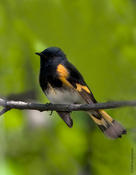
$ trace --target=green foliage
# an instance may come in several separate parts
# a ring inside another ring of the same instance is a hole
[[[135,0],[106,0],[102,1],[94,0],[75,0],[71,1],[67,0],[19,0],[1,0],[0,5],[0,76],[0,95],[6,96],[12,93],[19,93],[33,89],[37,92],[38,97],[37,101],[48,102],[40,89],[38,82],[39,64],[39,59],[34,53],[42,50],[50,46],[57,46],[63,49],[69,59],[82,73],[98,101],[135,99],[136,79],[136,12]],[[77,112],[73,114],[74,126],[72,129],[67,128],[61,119],[55,114],[51,117],[46,113],[36,113],[38,119],[44,121],[40,123],[33,118],[34,113],[16,111],[10,111],[3,116],[0,120],[0,175],[38,175],[70,175],[84,174],[105,175],[122,174],[127,175],[131,174],[131,149],[135,147],[136,110],[131,108],[120,109],[110,110],[109,112],[113,117],[121,122],[128,129],[128,134],[121,139],[115,140],[109,140],[95,127],[89,117],[82,112]]]

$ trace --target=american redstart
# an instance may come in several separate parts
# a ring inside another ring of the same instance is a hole
[[[88,86],[87,85],[79,71],[77,70],[75,66],[70,63],[67,59],[65,54],[64,53],[60,48],[54,47],[50,47],[39,53],[35,53],[40,56],[40,74],[39,79],[40,85],[43,91],[51,103],[64,104],[84,104],[97,103],[97,102]],[[111,138],[116,138],[121,137],[122,134],[126,134],[126,130],[124,129],[122,125],[113,119],[103,110],[97,110],[93,111],[89,111],[87,112],[92,119],[94,121],[104,134]],[[58,114],[70,128],[71,126],[72,128],[73,122],[70,116],[70,112],[63,112],[57,111]]]

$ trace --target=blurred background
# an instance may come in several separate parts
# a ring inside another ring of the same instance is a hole
[[[36,102],[45,103],[48,101],[40,89],[38,80],[39,72],[39,57],[33,53],[41,51],[50,46],[56,46],[62,48],[71,62],[81,71],[86,81],[92,90],[97,100],[101,102],[112,100],[132,100],[136,99],[136,0],[130,0],[68,0],[0,0],[0,84],[0,96],[12,99],[17,98]],[[84,112],[73,112],[72,117],[74,121],[74,125],[72,129],[68,128],[54,111],[52,117],[49,112],[26,111],[12,110],[0,117],[0,175],[100,175],[123,175],[136,174],[136,108],[119,108],[121,109],[107,110],[112,116],[123,124],[127,128],[128,134],[121,139],[113,140],[107,139]]]

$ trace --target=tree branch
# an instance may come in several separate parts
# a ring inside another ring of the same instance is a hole
[[[128,106],[136,106],[136,100],[130,101],[118,101],[102,103],[90,104],[53,104],[49,103],[43,104],[27,102],[19,101],[14,101],[8,100],[1,98],[0,99],[0,106],[4,107],[3,108],[0,112],[0,116],[11,109],[28,110],[37,110],[41,112],[44,111],[82,111],[80,110],[86,111],[90,110],[107,109],[116,108]]]

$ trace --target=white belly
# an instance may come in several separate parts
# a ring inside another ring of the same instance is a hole
[[[63,91],[57,90],[53,90],[55,91],[51,93],[50,90],[47,94],[45,91],[45,93],[47,97],[50,101],[51,103],[62,104],[67,104],[80,103],[78,104],[84,103],[84,102],[80,95],[75,91],[61,90]]]

